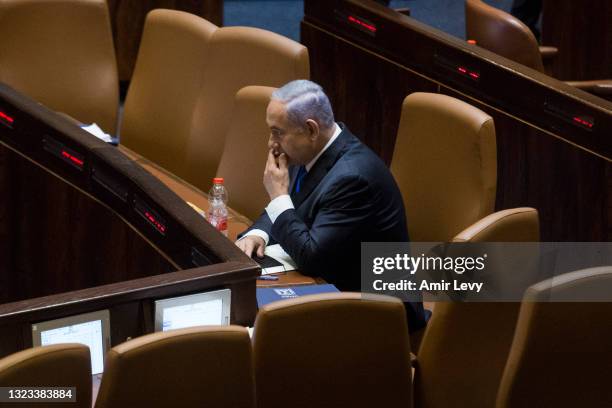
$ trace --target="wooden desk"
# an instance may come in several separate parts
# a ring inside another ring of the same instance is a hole
[[[209,204],[207,194],[154,163],[122,145],[120,145],[119,150],[157,178],[164,184],[178,195],[182,199],[193,204],[206,213]],[[258,280],[257,287],[272,287],[304,285],[326,283],[320,278],[313,278],[305,276],[296,271],[292,271],[283,273],[273,274],[280,279],[274,281]],[[248,218],[229,208],[228,227],[228,238],[234,242],[237,238],[238,234],[246,230],[252,222]]]
[[[612,18],[612,3],[608,0],[587,0],[578,2],[571,0],[544,0],[542,12],[542,44],[558,47],[559,51],[553,64],[555,77],[564,80],[574,80],[607,79],[612,78],[612,28],[609,23]]]
[[[108,310],[111,322],[110,329],[111,347],[154,331],[154,300],[226,288],[231,290],[232,301],[231,324],[252,325],[257,310],[255,283],[261,269],[232,243],[219,234],[159,180],[114,147],[91,136],[63,117],[0,83],[0,192],[0,220],[0,224],[0,358],[33,346],[31,324],[101,310]]]

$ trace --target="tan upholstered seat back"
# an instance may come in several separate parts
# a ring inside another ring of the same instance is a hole
[[[59,406],[68,406],[76,408],[91,408],[92,389],[91,364],[89,348],[81,344],[67,344],[62,344],[31,348],[8,356],[0,360],[0,386],[5,387],[15,386],[20,387],[76,387],[76,402],[71,402],[64,404],[51,404]],[[7,404],[9,405],[24,406],[24,404]],[[37,406],[46,404],[32,404]]]
[[[496,53],[504,57],[544,73],[544,68],[538,42],[529,28],[517,18],[504,11],[488,5],[480,0],[466,0],[465,6],[466,20],[466,39],[475,40],[479,46]]]
[[[519,303],[480,303],[439,302],[435,306],[434,312],[425,331],[418,354],[418,366],[415,378],[415,399],[417,407],[439,408],[453,406],[481,408],[494,406],[496,396],[501,377],[510,348],[519,307]],[[530,208],[518,208],[493,213],[469,227],[454,238],[454,242],[522,242],[539,241],[539,226],[537,210]]]
[[[522,207],[498,211],[476,222],[458,234],[453,238],[453,242],[535,242],[539,241],[539,218],[537,209],[526,207]]]
[[[493,211],[496,189],[496,141],[493,119],[482,111],[466,103],[446,95],[423,93],[413,93],[405,98],[391,166],[391,170],[401,190],[406,210],[410,239],[414,241],[447,241],[465,228]]]
[[[192,328],[161,332],[143,336],[114,347],[107,355],[105,363],[105,370],[96,401],[96,407],[225,407],[254,408],[254,384],[250,338],[245,328],[236,326],[201,326]]]
[[[187,148],[187,143],[191,133],[194,108],[203,84],[205,66],[209,61],[209,42],[217,26],[195,15],[179,11],[158,9],[150,12],[147,17],[136,65],[125,104],[121,130],[121,143],[177,175],[181,177],[185,176]]]
[[[269,304],[260,309],[255,325],[254,340],[254,354],[257,389],[257,408],[304,407],[412,407],[412,393],[409,340],[404,306],[397,298],[347,293],[313,295]]]
[[[612,407],[612,388],[610,384],[610,368],[612,364],[612,354],[610,343],[612,336],[612,302],[558,302],[564,299],[609,299],[612,292],[612,267],[607,266],[568,273],[533,285],[527,290],[523,299],[509,358],[504,372],[497,400],[497,407],[503,408],[531,406],[536,407]],[[547,302],[550,297],[558,301],[551,303]]]
[[[257,85],[279,87],[294,79],[307,79],[309,75],[309,66],[308,51],[303,45],[274,33],[252,27],[223,27],[216,31],[211,40],[209,61],[206,67],[204,86],[195,112],[192,135],[188,147],[188,171],[187,180],[206,191],[209,187],[219,164],[224,145],[224,141],[231,122],[231,114],[236,93],[242,88],[249,85]]]
[[[0,5],[0,36],[2,43],[0,54],[0,81],[35,99],[54,110],[63,112],[84,123],[96,122],[108,133],[115,134],[119,99],[117,71],[110,23],[106,0],[1,0]]]
[[[223,177],[229,193],[229,206],[254,221],[258,217],[269,201],[269,197],[262,183],[263,173],[267,158],[268,151],[267,144],[269,133],[269,129],[266,122],[266,109],[272,93],[276,88],[256,86],[250,86],[241,89],[236,95],[235,101],[231,117],[231,123],[226,138],[223,152],[217,172],[217,177]]]

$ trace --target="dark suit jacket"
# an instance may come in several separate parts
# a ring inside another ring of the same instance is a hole
[[[360,291],[360,264],[361,242],[407,242],[408,236],[404,207],[399,189],[384,162],[341,124],[342,131],[338,137],[318,159],[302,181],[300,192],[291,194],[295,209],[284,211],[273,224],[265,211],[250,229],[261,229],[270,235],[270,244],[279,243],[297,264],[301,273],[311,276],[319,276],[344,291]],[[424,327],[422,303],[416,303],[407,308],[411,330]],[[289,168],[292,192],[298,168],[293,166]]]

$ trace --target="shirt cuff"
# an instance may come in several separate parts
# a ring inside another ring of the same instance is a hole
[[[269,236],[265,231],[258,229],[253,229],[244,234],[238,241],[242,240],[243,239],[248,236],[257,236],[261,238],[265,241],[265,243],[266,247],[269,241]]]
[[[274,223],[277,218],[285,211],[289,209],[294,209],[293,203],[289,195],[280,195],[271,201],[266,208],[266,211],[272,223]]]

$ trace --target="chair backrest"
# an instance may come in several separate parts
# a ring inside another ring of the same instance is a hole
[[[475,40],[478,45],[490,51],[544,73],[544,68],[537,40],[530,29],[521,21],[507,12],[488,5],[480,0],[466,0],[465,5],[466,29],[466,39]]]
[[[496,212],[487,216],[473,224],[455,236],[452,241],[455,242],[535,242],[539,241],[539,218],[537,209],[526,207],[520,207]]]
[[[0,5],[0,36],[3,40],[0,56],[0,81],[5,83],[57,111],[63,112],[84,123],[96,122],[108,133],[115,134],[119,99],[118,77],[107,5],[105,0],[1,0]]]
[[[584,299],[594,293],[606,294],[608,300],[612,293],[612,267],[606,266],[573,272],[546,280],[530,287],[524,296],[510,353],[501,383],[496,406],[502,408],[532,406],[577,407],[612,407],[612,388],[610,384],[610,368],[612,364],[612,352],[610,346],[612,335],[612,302],[549,302],[549,298],[560,300],[578,298]]]
[[[114,347],[106,357],[105,368],[95,406],[100,407],[227,407],[254,408],[254,384],[250,338],[245,328],[236,326],[201,326],[197,327],[156,333],[140,337]]]
[[[67,403],[61,406],[69,406],[77,408],[91,408],[92,384],[91,363],[89,349],[86,345],[66,343],[62,344],[30,348],[8,356],[0,360],[0,386],[5,387],[76,387],[76,402]]]
[[[497,160],[495,130],[492,118],[480,110],[462,101],[445,95],[426,93],[414,93],[407,96],[403,102],[400,122],[391,165],[391,170],[398,184],[403,197],[411,240],[425,242],[446,242],[462,230],[493,211],[496,191]]]
[[[260,309],[255,322],[254,342],[257,406],[261,408],[286,407],[288,403],[294,407],[364,407],[383,406],[412,407],[412,392],[409,339],[404,306],[397,298],[346,292],[342,293],[311,295],[269,304]]]
[[[192,129],[192,115],[203,84],[205,64],[208,63],[210,38],[219,27],[195,15],[181,11],[158,9],[150,12],[147,16],[137,61],[125,104],[121,129],[121,143],[181,177],[185,176],[185,162],[187,145]]]
[[[440,302],[435,305],[434,311],[424,334],[418,354],[418,364],[415,376],[415,396],[416,406],[433,408],[453,406],[478,407],[493,407],[510,347],[519,308],[519,303],[480,303]],[[491,214],[457,235],[453,241],[458,242],[520,242],[539,241],[539,226],[537,210],[530,208],[516,208]]]
[[[206,191],[210,186],[220,161],[224,146],[225,138],[231,123],[232,111],[236,93],[245,86],[252,85],[279,87],[292,80],[309,78],[309,65],[308,50],[302,45],[290,39],[265,30],[249,27],[222,27],[214,33],[211,40],[209,61],[205,69],[205,82],[197,104],[193,119],[193,128],[188,147],[187,163],[188,167],[187,181]]]
[[[226,137],[224,149],[216,175],[223,178],[229,193],[229,206],[252,220],[256,219],[269,201],[269,197],[262,183],[263,172],[267,158],[269,129],[266,122],[266,109],[272,93],[276,88],[257,86],[250,86],[240,89],[236,95],[231,118],[231,123]]]

